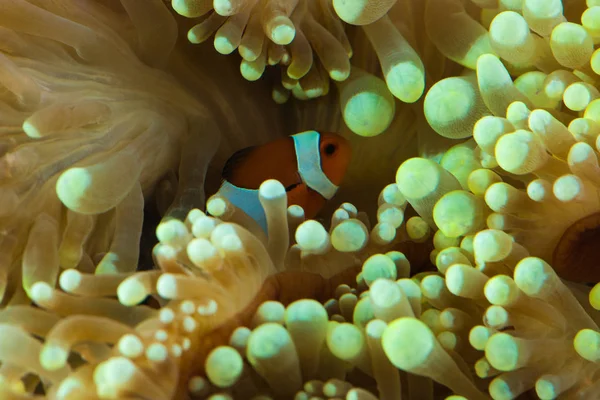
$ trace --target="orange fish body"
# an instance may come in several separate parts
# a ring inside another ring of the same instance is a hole
[[[258,188],[266,179],[276,179],[286,187],[288,205],[298,205],[302,207],[307,218],[314,218],[330,198],[332,198],[343,179],[350,161],[351,151],[348,141],[337,134],[307,131],[292,136],[278,139],[263,145],[243,149],[233,154],[224,166],[222,175],[224,180],[219,192],[233,204],[252,217],[266,230],[266,222],[262,208],[258,200]]]

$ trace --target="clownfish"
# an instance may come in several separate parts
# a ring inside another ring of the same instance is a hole
[[[267,232],[266,217],[259,200],[258,189],[265,180],[276,179],[286,188],[288,205],[297,205],[303,208],[306,218],[314,218],[323,207],[335,194],[344,177],[351,158],[351,149],[348,141],[337,134],[306,131],[261,145],[245,148],[234,153],[225,164],[222,173],[223,180],[218,193],[252,218]]]

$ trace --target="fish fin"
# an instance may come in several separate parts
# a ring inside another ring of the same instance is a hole
[[[257,146],[249,146],[251,147],[244,148],[237,151],[227,160],[222,170],[221,174],[223,179],[230,181],[234,173],[237,168]]]
[[[290,185],[285,188],[286,192],[290,192],[291,191],[300,185],[304,183],[298,172],[295,173],[296,178],[296,182]]]
[[[305,217],[308,219],[313,219],[326,203],[326,199],[317,192],[309,187],[304,182],[296,186],[287,192],[288,206],[295,204],[301,206],[305,213]]]
[[[295,183],[285,188],[285,191],[288,192],[292,191],[294,189],[299,185],[301,184],[299,183]]]
[[[306,195],[308,191],[308,187],[303,183],[292,185],[295,187],[286,188],[287,195],[288,201],[288,206],[293,204],[302,206],[304,209],[305,203]]]

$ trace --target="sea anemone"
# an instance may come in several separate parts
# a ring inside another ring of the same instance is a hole
[[[0,228],[0,397],[8,399],[238,398],[355,399],[511,399],[535,393],[540,399],[598,398],[600,394],[600,284],[594,254],[598,225],[600,91],[597,84],[600,2],[546,0],[250,1],[246,0],[98,1],[11,0],[0,6]],[[318,220],[307,220],[301,207],[287,205],[285,188],[275,180],[264,181],[258,192],[269,224],[266,234],[250,218],[217,193],[205,200],[222,162],[236,149],[306,129],[336,130],[351,141],[356,156],[341,190]],[[158,240],[151,253],[155,268],[140,264],[139,237],[143,236],[142,257],[154,235]],[[214,48],[221,54],[240,53],[241,64],[198,44],[214,36]],[[155,199],[163,217],[150,236],[152,206]],[[176,40],[183,31],[194,45]]]
[[[172,77],[150,65],[163,66],[176,39],[176,27],[165,10],[155,4],[146,11],[159,21],[164,21],[164,34],[151,46],[152,37],[157,34],[140,19],[142,26],[137,55],[130,44],[117,34],[123,14],[97,3],[66,9],[56,2],[40,6],[24,1],[15,1],[2,6],[2,109],[2,209],[0,217],[2,228],[2,295],[4,305],[23,295],[23,289],[29,296],[33,284],[40,281],[54,287],[60,268],[99,268],[98,272],[131,272],[137,268],[137,246],[142,226],[143,192],[148,193],[157,177],[163,174],[178,159],[181,142],[187,139],[190,119],[202,117],[206,112],[198,102],[175,85]],[[135,17],[141,11],[128,2],[130,14]],[[141,62],[140,57],[146,57],[151,65]],[[111,241],[116,231],[119,239]]]
[[[425,82],[425,73],[422,61],[402,32],[408,27],[404,24],[412,15],[413,11],[407,3],[387,0],[374,2],[362,1],[289,1],[271,0],[263,2],[252,0],[216,1],[194,0],[173,0],[172,5],[175,11],[188,18],[202,20],[188,31],[188,41],[200,44],[214,35],[214,47],[220,54],[230,54],[237,49],[242,59],[239,72],[248,80],[253,81],[263,76],[266,66],[282,65],[281,84],[274,89],[274,98],[284,100],[289,97],[289,91],[300,100],[323,96],[329,93],[329,79],[338,82],[343,82],[350,78],[350,82],[340,84],[341,98],[355,86],[354,92],[370,89],[380,93],[384,90],[373,85],[377,78],[367,78],[357,70],[352,74],[350,60],[354,52],[342,21],[363,28],[379,60],[389,91],[400,100],[407,102],[417,101],[423,93]]]

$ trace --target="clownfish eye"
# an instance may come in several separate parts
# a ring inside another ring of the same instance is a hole
[[[335,145],[336,144],[330,143],[326,145],[324,149],[324,153],[329,156],[333,155],[336,151],[337,150],[337,146]]]

